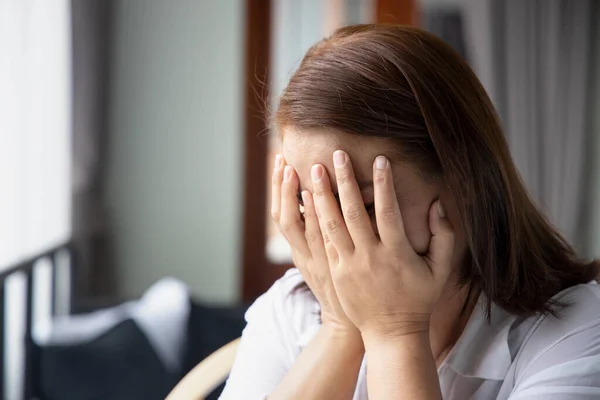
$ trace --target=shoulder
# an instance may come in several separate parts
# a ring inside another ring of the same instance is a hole
[[[535,376],[544,376],[546,380],[551,376],[560,376],[562,380],[569,379],[589,379],[592,373],[596,382],[600,385],[600,285],[592,283],[573,286],[556,295],[553,300],[566,304],[556,316],[547,315],[530,318],[526,325],[528,329],[515,359],[516,365],[515,373],[518,381],[522,381]],[[589,369],[589,365],[595,365],[594,370]]]
[[[542,349],[556,344],[575,334],[585,331],[590,331],[600,336],[600,330],[596,327],[600,326],[600,285],[593,283],[577,285],[566,289],[551,299],[565,305],[560,309],[557,316],[545,315],[536,317],[534,322],[529,332],[529,336],[526,340],[525,347],[531,351],[537,349]]]
[[[259,324],[268,329],[277,330],[288,344],[294,346],[303,346],[307,340],[320,326],[320,306],[310,290],[304,286],[304,280],[297,268],[292,268],[285,273],[283,277],[276,281],[267,292],[260,296],[248,310],[246,314],[246,320],[249,324]]]

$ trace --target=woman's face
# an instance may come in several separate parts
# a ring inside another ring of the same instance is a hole
[[[401,160],[398,152],[391,147],[389,140],[343,134],[322,130],[305,131],[287,128],[282,131],[283,143],[282,153],[287,163],[296,170],[300,183],[300,190],[313,190],[309,171],[312,165],[321,164],[326,168],[331,181],[333,192],[337,193],[332,157],[335,150],[343,150],[349,154],[357,180],[361,189],[364,202],[371,216],[373,228],[377,232],[375,221],[371,206],[374,200],[373,181],[373,162],[378,155],[384,155],[391,161],[397,198],[402,216],[407,237],[416,252],[422,254],[427,252],[431,235],[428,220],[428,213],[433,203],[438,199],[442,200],[448,219],[453,227],[459,226],[457,213],[453,203],[438,182],[426,181],[415,167]],[[461,233],[455,231],[455,241],[454,264],[458,261],[457,256],[461,258],[466,246]]]

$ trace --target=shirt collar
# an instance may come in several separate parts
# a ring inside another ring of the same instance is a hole
[[[496,305],[492,304],[489,323],[485,312],[486,300],[482,293],[462,334],[446,359],[445,364],[459,374],[466,377],[490,380],[504,380],[512,363],[512,359],[508,342],[510,329],[516,318]]]

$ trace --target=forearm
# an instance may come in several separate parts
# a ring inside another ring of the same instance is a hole
[[[440,390],[436,364],[432,355],[428,335],[428,331],[391,338],[365,338],[364,342],[368,363],[369,372],[367,376],[367,380],[369,399],[373,400],[388,399],[441,400],[442,398]]]
[[[350,400],[353,396],[361,363],[364,355],[364,349],[360,335],[343,333],[324,326],[320,330],[304,349],[290,370],[269,397],[269,400],[276,400],[280,399],[291,400],[300,399],[304,400],[331,399]]]

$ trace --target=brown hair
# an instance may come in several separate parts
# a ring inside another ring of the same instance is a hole
[[[396,143],[404,157],[425,172],[440,179],[456,200],[462,226],[467,236],[469,260],[461,272],[460,284],[476,284],[488,298],[488,312],[493,302],[517,316],[557,311],[550,298],[565,288],[594,279],[597,273],[597,263],[579,260],[571,247],[537,209],[528,195],[514,165],[497,116],[489,98],[472,70],[448,45],[433,35],[416,28],[394,25],[371,24],[345,27],[315,45],[309,50],[280,98],[274,121],[279,128],[290,127],[303,129],[328,128],[351,134],[392,139]]]

